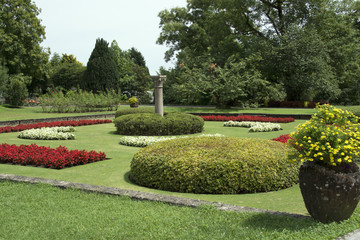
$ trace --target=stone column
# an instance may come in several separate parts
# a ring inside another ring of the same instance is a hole
[[[162,117],[164,115],[163,110],[163,83],[166,79],[166,75],[160,75],[153,77],[153,78],[155,86],[155,113],[159,113]]]

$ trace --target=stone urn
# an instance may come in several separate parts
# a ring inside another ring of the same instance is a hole
[[[356,164],[349,166],[341,166],[336,167],[319,165],[310,162],[306,162],[300,167],[299,176],[299,183],[302,195],[307,209],[309,213],[314,219],[324,223],[337,222],[350,218],[358,203],[360,198],[360,174],[359,169]]]

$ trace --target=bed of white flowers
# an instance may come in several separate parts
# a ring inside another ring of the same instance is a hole
[[[165,141],[177,138],[182,138],[191,137],[189,136],[173,136],[169,137],[157,136],[125,136],[120,138],[120,144],[128,146],[141,147],[145,147],[151,144],[158,142]],[[219,137],[223,137],[225,135],[219,134],[203,134],[198,136],[198,137],[207,136]]]
[[[35,129],[31,129],[23,131],[19,133],[18,138],[28,139],[47,140],[71,140],[75,139],[75,135],[71,133],[75,131],[74,127],[68,126],[70,127],[47,127]]]
[[[249,132],[264,132],[277,131],[282,130],[280,124],[273,123],[267,122],[254,122],[244,121],[240,122],[236,121],[227,121],[229,122],[225,122],[224,125],[226,127],[244,127],[249,128]]]

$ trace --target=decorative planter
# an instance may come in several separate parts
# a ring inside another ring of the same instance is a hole
[[[133,108],[137,108],[138,107],[138,103],[134,103],[129,105],[131,106],[129,107]]]
[[[346,171],[349,173],[337,172],[332,168],[306,162],[300,167],[299,176],[299,182],[301,191],[307,210],[313,218],[323,223],[336,222],[348,219],[356,208],[360,198],[360,173],[357,167],[355,171]]]

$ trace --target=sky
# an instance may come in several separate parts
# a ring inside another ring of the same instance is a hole
[[[166,63],[164,59],[164,54],[168,47],[156,44],[156,41],[160,34],[161,30],[159,26],[160,19],[157,14],[163,10],[175,7],[186,7],[186,0],[76,0],[33,0],[36,6],[42,10],[38,17],[42,20],[41,24],[45,26],[46,38],[41,45],[50,48],[51,53],[68,54],[72,54],[81,62],[86,65],[93,49],[97,38],[102,38],[111,44],[114,39],[122,50],[127,50],[133,47],[143,54],[151,75],[156,75],[161,66],[168,68],[173,67],[173,62]]]

